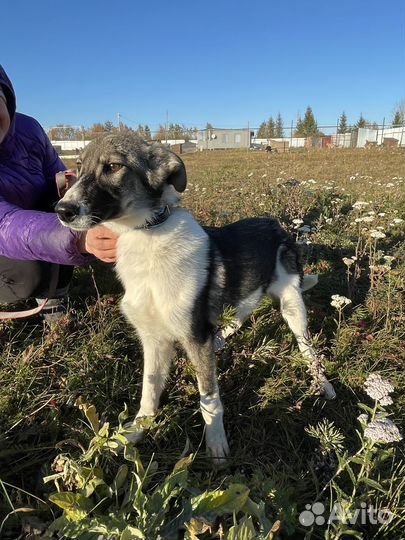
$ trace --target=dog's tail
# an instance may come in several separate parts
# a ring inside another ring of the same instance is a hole
[[[318,275],[314,274],[307,274],[303,276],[301,287],[302,291],[306,291],[310,289],[315,286],[318,282]]]

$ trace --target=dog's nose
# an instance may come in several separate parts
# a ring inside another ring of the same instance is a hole
[[[79,215],[80,209],[79,205],[68,202],[60,201],[56,205],[55,209],[59,217],[63,222],[68,223],[72,222],[75,218]]]

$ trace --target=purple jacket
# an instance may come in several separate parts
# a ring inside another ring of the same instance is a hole
[[[4,140],[0,145],[0,255],[16,260],[37,260],[69,265],[81,265],[89,263],[93,258],[79,253],[76,246],[78,235],[60,224],[56,214],[49,211],[58,198],[55,183],[55,173],[66,169],[53,148],[39,123],[33,118],[16,112],[16,101],[12,84],[0,64],[0,84],[6,96],[11,123],[10,128]]]

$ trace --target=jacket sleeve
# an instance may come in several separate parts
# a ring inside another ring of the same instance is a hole
[[[0,197],[0,255],[11,259],[24,260],[39,260],[68,265],[86,265],[95,259],[91,256],[79,253],[76,246],[78,234],[61,225],[56,214],[30,210],[23,210]]]
[[[94,260],[93,256],[81,254],[76,247],[79,234],[61,225],[56,214],[33,210],[26,210],[10,203],[0,195],[0,255],[13,259],[22,260],[39,260],[68,265],[83,265],[88,264]],[[39,123],[32,119],[34,127],[33,132],[36,140],[35,151],[41,153],[43,175],[45,179],[50,200],[57,201],[57,195],[55,173],[66,169]]]

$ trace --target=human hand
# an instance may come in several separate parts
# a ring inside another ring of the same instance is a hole
[[[108,263],[112,263],[116,261],[116,256],[117,252],[116,245],[118,237],[117,235],[107,228],[103,226],[97,226],[87,231],[79,240],[78,247],[81,252],[93,254],[99,259]]]

